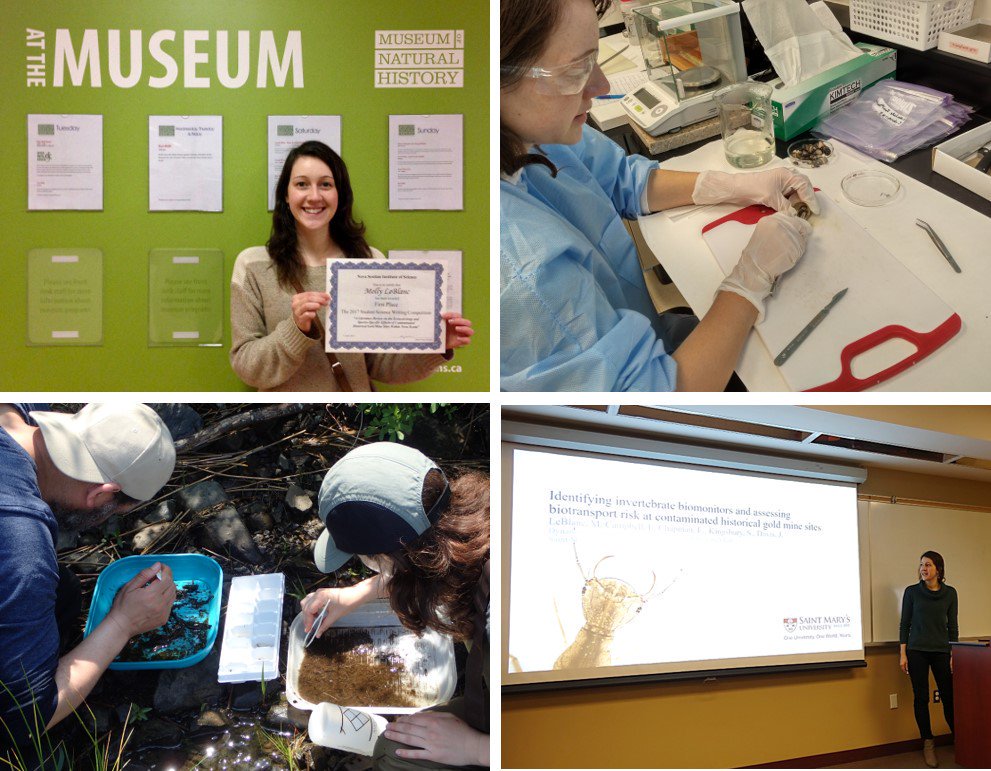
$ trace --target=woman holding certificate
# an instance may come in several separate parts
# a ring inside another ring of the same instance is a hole
[[[364,240],[364,225],[353,218],[353,195],[346,166],[340,156],[323,143],[310,140],[289,152],[276,187],[272,233],[266,245],[248,248],[237,257],[231,282],[232,367],[243,381],[262,390],[325,391],[370,391],[372,380],[388,383],[409,382],[426,378],[458,348],[468,344],[473,333],[471,322],[454,313],[441,314],[446,322],[446,353],[326,353],[322,319],[332,299],[326,291],[327,260],[341,257],[383,260],[383,255]]]

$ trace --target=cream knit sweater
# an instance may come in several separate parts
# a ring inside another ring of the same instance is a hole
[[[233,369],[244,382],[263,391],[314,391],[335,392],[339,389],[323,349],[323,341],[309,338],[298,329],[291,317],[291,295],[277,281],[275,267],[263,245],[243,250],[236,259],[231,282],[231,320],[232,342],[230,357]],[[337,353],[354,391],[371,391],[371,379],[387,383],[413,382],[429,376],[447,357],[439,354],[369,354]],[[301,284],[308,291],[326,291],[326,267],[307,267]],[[385,259],[380,251],[372,248],[373,259]]]

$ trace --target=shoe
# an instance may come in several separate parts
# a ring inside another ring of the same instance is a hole
[[[938,762],[935,750],[935,744],[934,739],[925,739],[924,742],[923,753],[925,762],[928,767],[933,768],[938,767]]]

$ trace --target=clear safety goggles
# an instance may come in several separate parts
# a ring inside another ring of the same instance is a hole
[[[537,92],[546,95],[573,95],[582,92],[589,81],[597,61],[598,51],[594,51],[581,58],[569,63],[548,68],[536,66],[523,71],[523,77],[534,78]],[[501,67],[501,72],[505,74],[519,72],[519,68],[511,67]]]

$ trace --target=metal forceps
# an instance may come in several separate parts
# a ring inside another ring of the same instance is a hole
[[[921,219],[917,219],[915,223],[927,233],[937,248],[956,273],[962,273],[961,269],[945,245],[929,224]]]
[[[321,624],[325,617],[332,598],[328,598],[321,611],[317,616],[314,621],[310,631],[307,634],[304,640],[304,648],[309,646],[315,639]]]

